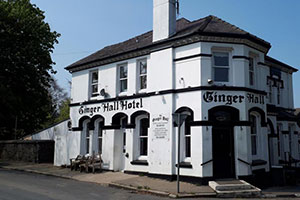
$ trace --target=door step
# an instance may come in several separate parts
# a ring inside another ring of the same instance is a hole
[[[218,197],[229,197],[233,198],[240,197],[260,197],[261,195],[261,190],[258,188],[250,184],[245,181],[241,180],[217,180],[215,181],[209,181],[209,186],[216,192]]]

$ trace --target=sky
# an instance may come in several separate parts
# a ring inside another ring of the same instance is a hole
[[[152,30],[152,0],[31,0],[31,2],[45,12],[45,21],[50,24],[51,29],[56,31],[62,35],[52,54],[52,58],[56,64],[53,68],[58,72],[55,76],[59,84],[69,92],[70,88],[68,83],[71,79],[71,74],[63,68],[109,45],[124,41],[130,38]],[[296,68],[300,69],[300,0],[239,0],[179,0],[180,6],[180,12],[178,18],[185,18],[192,21],[210,15],[214,15],[271,43],[272,46],[268,55]],[[300,108],[300,72],[296,72],[293,77],[294,95],[294,106]]]

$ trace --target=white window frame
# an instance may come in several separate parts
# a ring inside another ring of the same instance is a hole
[[[135,158],[138,160],[146,160],[148,159],[149,151],[149,129],[148,127],[148,132],[147,136],[140,136],[140,124],[142,119],[149,119],[148,115],[141,115],[137,117],[136,118],[136,140],[135,138],[136,144],[133,146],[137,149],[135,149],[136,154]],[[140,148],[140,139],[142,138],[147,138],[147,155],[141,155]]]
[[[87,120],[83,122],[83,131],[82,135],[83,133],[84,143],[84,152],[82,153],[86,154],[90,154],[91,150],[91,131],[89,129],[90,120]]]
[[[227,85],[231,83],[231,56],[232,58],[231,53],[231,51],[227,50],[213,50],[212,53],[212,77],[213,81],[217,84],[223,85]],[[216,66],[215,64],[214,55],[220,53],[224,53],[228,54],[228,66]],[[228,80],[226,81],[219,81],[215,80],[215,68],[227,68],[228,70],[228,78],[227,76]]]
[[[90,71],[90,82],[89,86],[90,90],[90,96],[91,98],[95,98],[95,97],[99,96],[99,71],[97,70],[94,70]],[[97,82],[93,82],[93,74],[96,73],[97,73]],[[93,86],[97,86],[97,91],[95,92],[93,92]]]
[[[249,70],[249,86],[251,87],[255,87],[256,83],[256,80],[255,73],[256,75],[255,71],[256,65],[256,61],[255,57],[250,56],[249,59],[249,66],[248,64]],[[251,82],[251,74],[252,76],[253,82]],[[250,68],[251,63],[252,63],[252,67],[253,69]]]
[[[96,122],[97,124],[97,149],[98,153],[102,155],[103,151],[103,128],[101,126],[102,120]],[[100,144],[99,143],[100,139],[101,141],[101,150],[99,147]]]
[[[254,134],[252,134],[252,126],[251,124],[250,130],[250,134],[251,150],[252,160],[259,159],[260,153],[260,131],[261,127],[259,126],[260,122],[260,115],[254,112],[252,112],[251,114],[250,112],[250,117],[255,117],[255,126],[256,124],[255,128],[256,133]],[[256,154],[253,154],[253,151],[252,146],[253,148],[252,141],[252,137],[253,137],[257,138],[255,139],[256,145]],[[251,120],[250,118],[249,120]]]
[[[126,63],[121,63],[123,64],[118,64],[117,67],[117,92],[119,95],[123,95],[127,94],[128,88],[128,64]],[[123,78],[120,77],[121,75],[120,71],[121,67],[126,67],[127,72],[127,76]],[[126,90],[122,91],[121,90],[121,81],[125,81],[126,79]]]
[[[183,133],[181,137],[181,144],[183,144],[182,147],[183,145],[181,152],[181,156],[182,154],[181,158],[183,158],[183,161],[186,162],[191,163],[192,151],[192,132],[191,125],[189,128],[190,133],[191,134],[187,135],[185,133],[187,127],[185,126],[187,126],[186,119],[183,124],[181,133]],[[186,156],[186,139],[189,138],[190,140],[190,156]],[[189,112],[183,112],[180,114],[185,114],[191,116],[191,113]]]
[[[147,82],[148,84],[147,79],[148,67],[147,58],[144,58],[137,60],[137,92],[142,93],[142,92],[146,92],[147,88]],[[141,74],[140,64],[143,62],[146,62],[146,72],[145,74]],[[141,77],[146,77],[146,88],[141,88]]]

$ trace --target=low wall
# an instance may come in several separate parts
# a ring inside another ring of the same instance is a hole
[[[21,140],[11,140],[7,141],[0,141],[0,160],[3,161],[21,161],[25,162],[44,163],[53,163],[54,157],[54,141],[50,140],[29,140],[25,141]]]

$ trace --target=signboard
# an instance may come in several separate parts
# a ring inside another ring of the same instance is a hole
[[[229,94],[225,94],[221,92],[211,91],[206,91],[203,95],[203,100],[207,103],[211,103],[216,102],[221,103],[225,103],[225,105],[229,105],[243,103],[246,101],[249,103],[260,104],[265,104],[264,99],[264,95],[258,94],[248,93],[245,95]]]
[[[138,109],[143,108],[143,101],[141,97],[140,99],[128,100],[115,101],[113,102],[102,103],[96,106],[90,106],[92,107],[86,106],[81,106],[78,111],[80,115],[84,114],[88,114],[91,116],[96,113],[101,113],[113,111],[122,111],[134,109]]]
[[[155,139],[169,139],[169,135],[170,119],[168,114],[161,114],[157,115],[154,115],[154,116],[151,121],[152,123],[152,127],[154,138]]]

